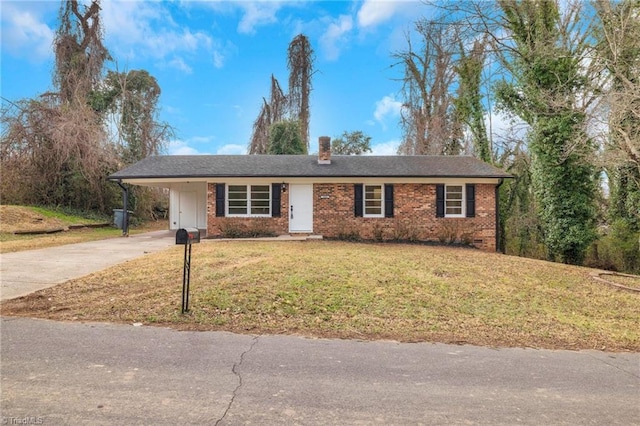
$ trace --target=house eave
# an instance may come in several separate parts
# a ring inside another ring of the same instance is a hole
[[[146,176],[124,177],[112,177],[108,179],[135,185],[167,187],[173,184],[203,182],[208,183],[232,181],[236,182],[265,181],[285,181],[289,183],[359,183],[369,181],[392,183],[440,183],[448,181],[464,181],[476,183],[498,184],[505,176],[452,175],[435,176],[371,175],[337,176],[310,176],[288,175],[256,175],[251,176],[229,175],[212,175],[200,176],[194,175],[172,176]]]

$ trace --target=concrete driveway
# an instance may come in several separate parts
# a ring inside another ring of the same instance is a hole
[[[175,244],[175,231],[156,231],[127,237],[109,239],[20,252],[0,254],[0,300],[12,299],[76,278],[86,275],[128,260],[165,249]]]

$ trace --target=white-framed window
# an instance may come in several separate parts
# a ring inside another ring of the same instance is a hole
[[[271,214],[271,185],[233,185],[231,184],[227,186],[227,215],[233,217],[233,216],[252,217],[269,217]]]
[[[364,185],[364,190],[363,203],[364,201],[363,216],[366,217],[384,217],[384,190],[383,185]]]
[[[458,185],[445,185],[445,217],[464,217],[465,185],[460,184]]]

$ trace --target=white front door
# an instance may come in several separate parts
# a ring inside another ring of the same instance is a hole
[[[179,222],[178,224],[179,228],[188,228],[186,227],[197,228],[197,203],[196,192],[188,191],[180,191],[179,196]]]
[[[303,185],[298,185],[294,184],[289,186],[290,195],[289,193],[289,232],[294,232],[309,233],[313,232],[313,184]]]

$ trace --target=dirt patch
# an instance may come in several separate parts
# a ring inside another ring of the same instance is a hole
[[[23,231],[33,232],[38,231],[44,231],[54,229],[64,229],[67,225],[57,218],[47,217],[28,208],[17,206],[10,206],[2,205],[0,208],[0,232],[5,233],[11,233]]]

